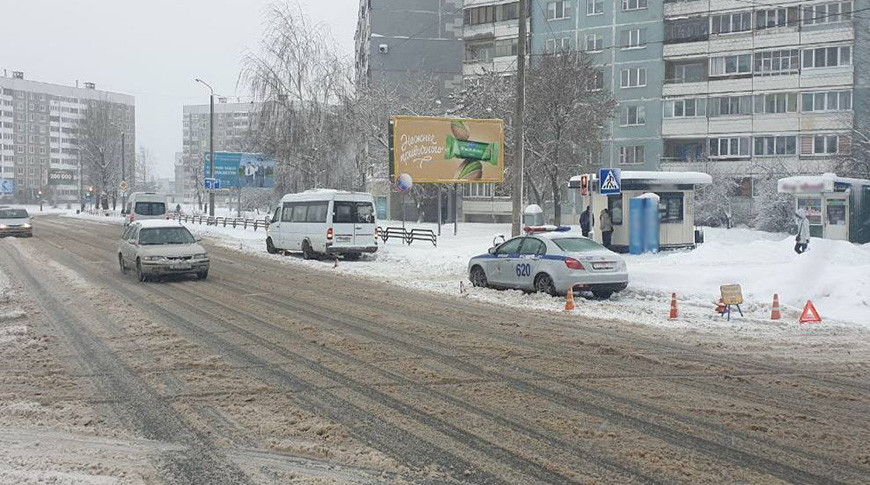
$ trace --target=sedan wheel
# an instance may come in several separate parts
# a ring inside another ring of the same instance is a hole
[[[147,281],[147,276],[142,271],[141,264],[137,259],[136,268],[136,274],[138,281],[143,282]]]
[[[476,266],[471,270],[470,279],[474,287],[479,287],[484,288],[488,287],[488,281],[484,270],[480,266]]]
[[[552,296],[556,296],[556,289],[552,279],[548,274],[540,274],[535,280],[535,290],[540,293],[544,293],[548,294]]]

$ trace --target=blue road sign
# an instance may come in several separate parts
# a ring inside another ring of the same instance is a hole
[[[603,195],[617,195],[621,193],[621,174],[620,169],[606,168],[600,169],[599,176],[599,181],[600,193]]]
[[[216,178],[206,178],[204,181],[204,186],[206,190],[217,190],[221,189],[221,180]]]
[[[14,194],[14,180],[10,179],[0,179],[0,195],[10,195]]]

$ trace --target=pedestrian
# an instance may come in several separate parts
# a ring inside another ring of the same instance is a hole
[[[591,207],[587,206],[585,210],[581,214],[579,221],[581,228],[582,234],[584,237],[588,237],[591,229]]]
[[[794,249],[797,254],[802,254],[807,250],[810,237],[810,231],[809,222],[807,218],[805,209],[799,209],[795,211],[797,230],[797,234],[795,238],[796,243]]]
[[[611,216],[608,209],[604,208],[601,212],[599,218],[601,226],[602,238],[603,245],[610,250],[611,243],[611,239],[613,231],[613,227],[612,223]]]

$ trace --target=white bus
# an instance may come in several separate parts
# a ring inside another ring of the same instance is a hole
[[[140,220],[157,219],[168,219],[167,199],[166,195],[153,192],[134,192],[128,198],[126,206],[123,211],[125,218],[125,224]]]
[[[342,255],[349,259],[356,259],[363,253],[375,253],[378,248],[376,233],[376,215],[373,196],[368,193],[315,189],[296,194],[287,194],[281,200],[272,217],[266,240],[267,251],[272,254],[282,251],[301,252],[306,260],[329,254]]]

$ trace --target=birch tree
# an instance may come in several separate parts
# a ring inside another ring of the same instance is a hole
[[[108,201],[102,197],[113,193],[114,189],[120,181],[121,145],[121,134],[124,130],[124,123],[122,111],[108,102],[96,100],[89,100],[87,110],[76,126],[77,135],[75,144],[78,150],[84,176],[92,185],[96,186],[98,195],[103,201],[103,208],[108,210]]]

